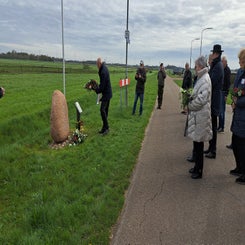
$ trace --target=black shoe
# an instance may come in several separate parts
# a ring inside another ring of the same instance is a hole
[[[195,162],[195,158],[193,156],[189,156],[189,158],[188,156],[186,160],[190,162]]]
[[[192,173],[191,178],[194,179],[198,179],[202,178],[202,173]]]
[[[106,129],[102,134],[103,136],[109,133],[109,129]]]
[[[209,152],[209,153],[204,156],[211,159],[215,159],[216,157],[216,153]]]
[[[158,106],[157,109],[161,109],[161,106]]]
[[[245,175],[244,174],[242,175],[238,178],[236,179],[236,183],[240,184],[245,185]]]
[[[237,168],[236,168],[232,170],[230,170],[230,174],[236,176],[240,176],[241,175],[241,171]]]
[[[211,151],[208,149],[203,151],[204,154],[207,154]]]
[[[232,144],[228,145],[226,145],[226,148],[231,149],[233,149]]]
[[[97,133],[102,134],[104,133],[106,129],[103,128]]]
[[[218,128],[217,131],[219,133],[223,133],[224,131],[224,129],[222,128]]]
[[[193,169],[192,167],[190,170],[189,168],[189,173],[193,174],[195,171],[194,167]]]

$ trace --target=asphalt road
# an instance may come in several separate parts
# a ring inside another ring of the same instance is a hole
[[[112,230],[111,245],[128,245],[195,244],[245,244],[245,186],[235,183],[235,177],[230,175],[229,171],[235,167],[233,154],[232,150],[227,149],[225,145],[230,144],[231,138],[230,126],[232,114],[230,106],[227,106],[225,132],[218,135],[217,159],[204,159],[203,179],[192,180],[188,171],[193,165],[185,160],[192,150],[192,140],[183,136],[186,116],[180,113],[179,87],[167,76],[165,87],[162,110],[154,110],[148,126],[145,133],[145,137],[131,181],[130,187],[125,195],[125,203],[121,215]],[[205,150],[209,144],[205,143]]]

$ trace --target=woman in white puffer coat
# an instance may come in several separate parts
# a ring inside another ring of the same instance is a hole
[[[195,62],[196,72],[198,77],[188,104],[189,113],[188,116],[188,122],[187,135],[193,140],[194,150],[196,155],[194,168],[192,168],[188,171],[193,175],[190,176],[194,179],[202,178],[203,164],[203,156],[204,142],[209,141],[212,137],[211,111],[211,82],[205,57],[201,56]]]

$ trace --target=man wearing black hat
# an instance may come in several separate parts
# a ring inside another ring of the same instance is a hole
[[[217,119],[220,113],[220,106],[222,87],[223,87],[224,71],[223,66],[221,60],[221,55],[223,51],[221,48],[221,45],[217,44],[213,46],[213,50],[210,51],[214,54],[212,54],[212,61],[209,73],[211,79],[212,87],[211,108],[211,114],[212,124],[213,136],[211,140],[209,142],[209,146],[208,150],[204,151],[206,157],[208,158],[215,159],[216,157],[217,134]]]

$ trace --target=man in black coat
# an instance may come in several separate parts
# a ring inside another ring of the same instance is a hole
[[[101,58],[98,58],[96,63],[99,70],[98,74],[99,74],[100,79],[100,83],[98,87],[95,91],[97,94],[102,93],[102,98],[100,99],[101,103],[100,112],[101,112],[101,116],[103,123],[102,129],[98,132],[103,135],[104,135],[108,133],[109,132],[108,115],[109,108],[110,102],[111,97],[112,99],[112,90],[111,85],[109,72],[105,64],[106,63],[103,63]]]
[[[133,108],[132,115],[134,115],[135,114],[138,98],[140,99],[140,104],[139,115],[142,115],[143,109],[144,94],[146,78],[146,71],[144,67],[144,63],[141,59],[140,63],[140,67],[137,70],[136,74],[135,75],[135,80],[137,81],[135,91],[135,96]]]
[[[187,90],[191,88],[192,86],[192,75],[189,64],[190,63],[186,63],[185,66],[185,70],[182,84],[182,88],[185,90]]]
[[[160,65],[160,66],[157,77],[158,83],[158,105],[157,109],[161,109],[163,97],[164,84],[165,84],[166,73],[162,62]]]
[[[189,63],[186,63],[185,66],[185,70],[182,83],[182,89],[187,90],[189,90],[192,86],[192,72],[191,72]],[[187,114],[187,106],[185,105],[183,105],[183,111],[180,113]]]
[[[218,132],[224,132],[225,120],[226,101],[226,100],[229,93],[230,83],[231,71],[227,63],[227,59],[226,56],[223,56],[221,60],[224,68],[224,79],[222,91],[221,96],[221,111],[219,117],[219,125],[217,131]]]
[[[216,44],[211,51],[213,53],[212,57],[212,61],[209,73],[211,80],[212,87],[211,108],[211,114],[212,124],[213,136],[211,140],[209,142],[209,146],[208,150],[204,151],[206,157],[209,158],[215,159],[216,158],[217,138],[217,120],[220,113],[221,98],[221,94],[223,85],[224,75],[224,69],[221,60],[221,55],[223,51],[220,46],[222,45]]]

